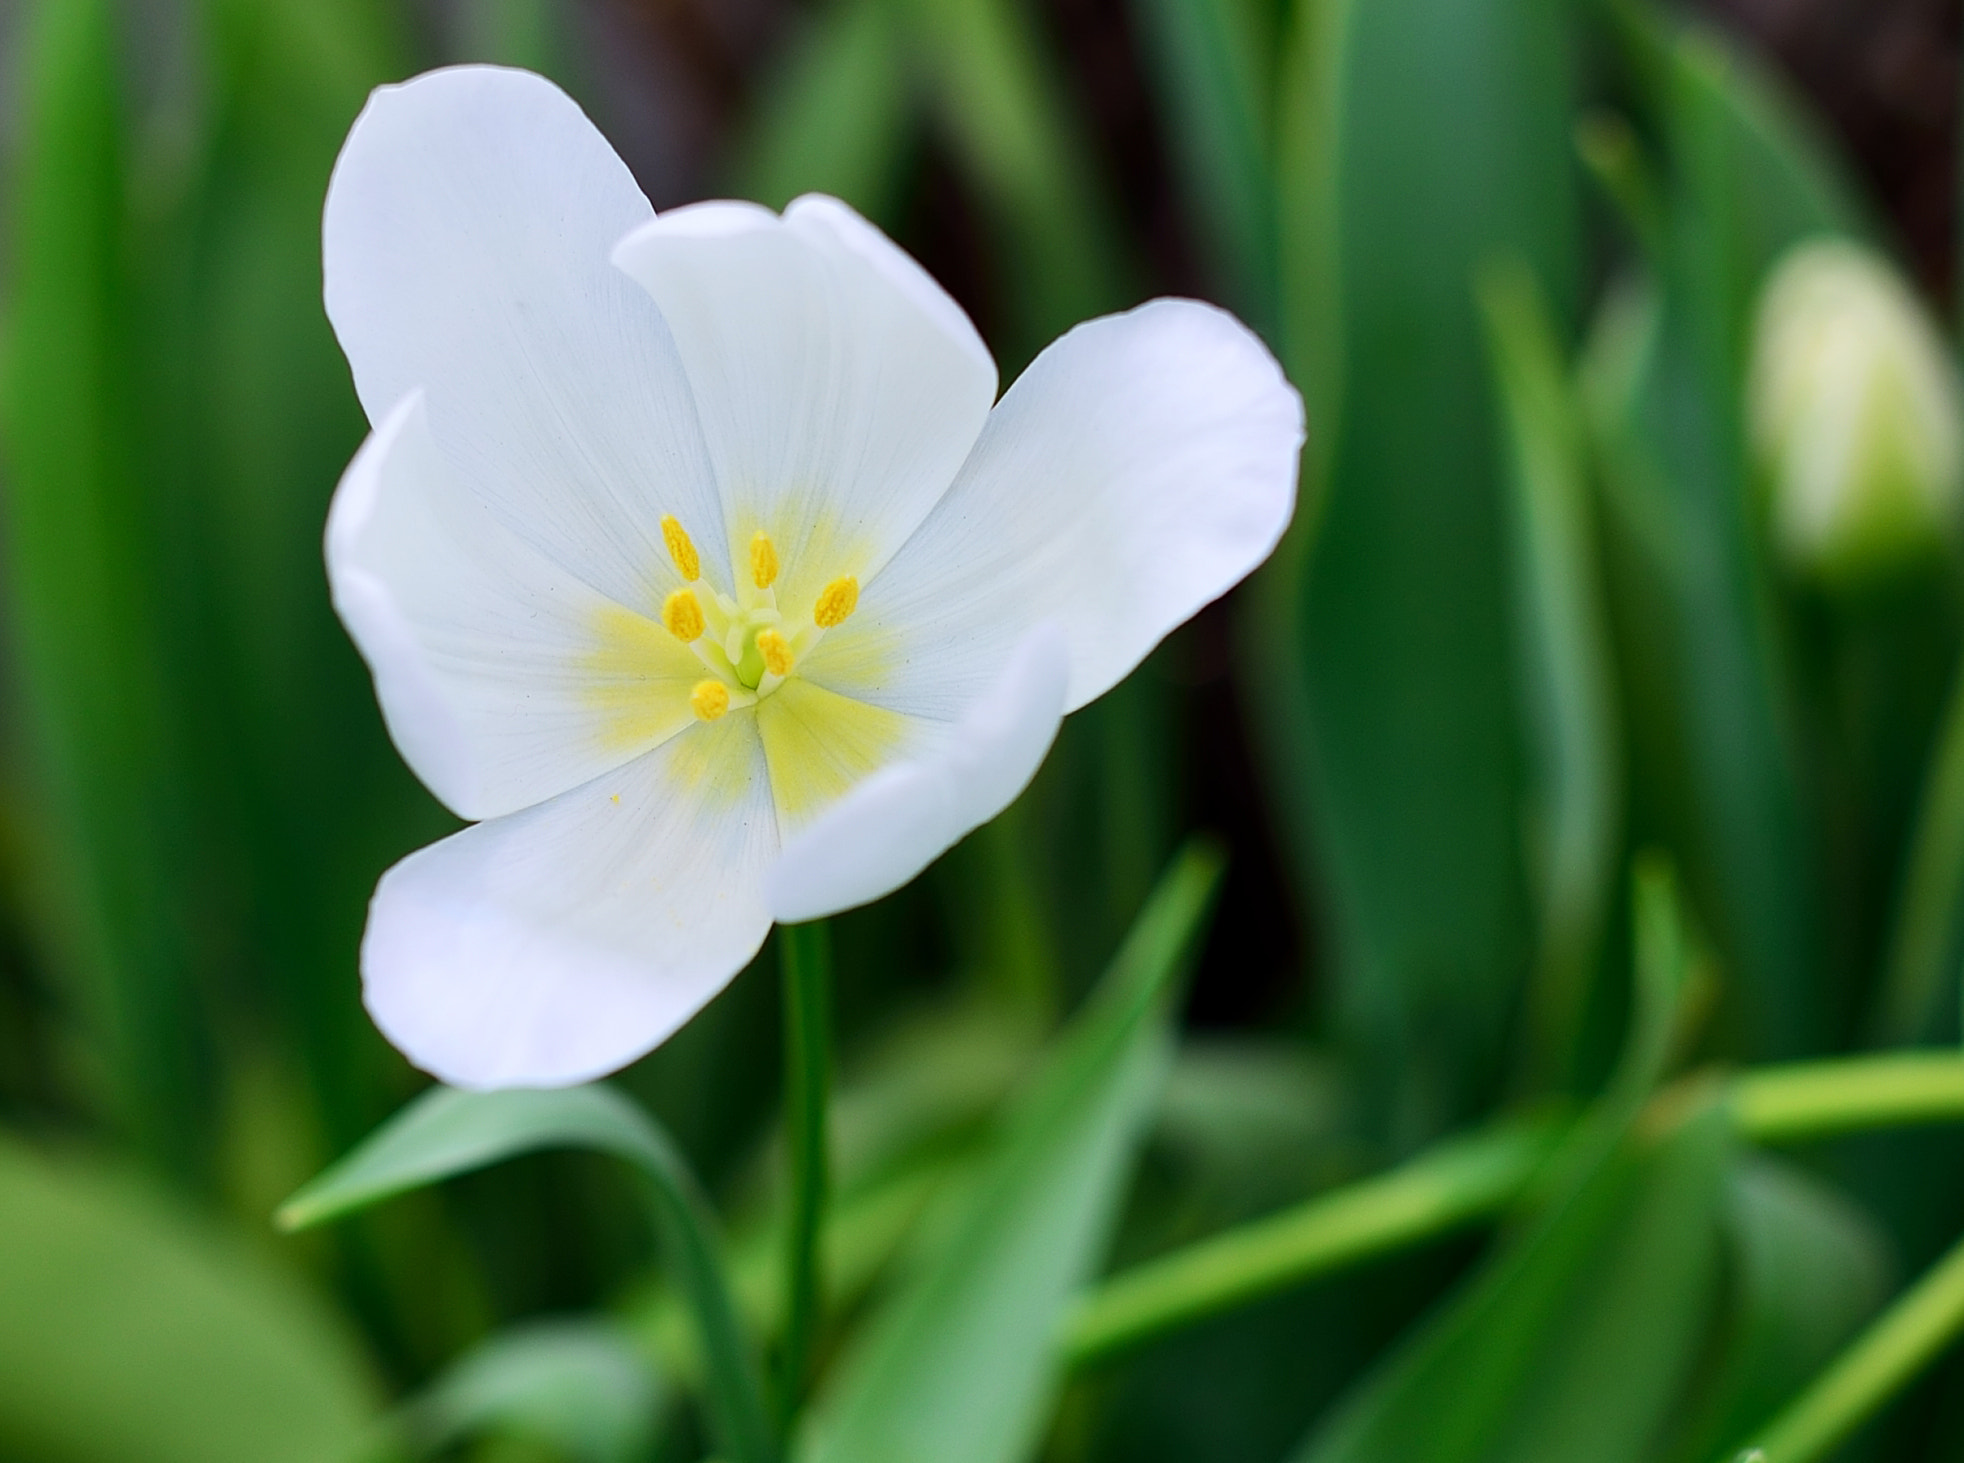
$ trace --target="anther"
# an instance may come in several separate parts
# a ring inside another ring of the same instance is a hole
[[[705,632],[705,618],[700,603],[693,592],[687,589],[680,589],[670,594],[664,603],[662,611],[662,622],[665,628],[678,639],[686,643],[693,642]]]
[[[750,567],[753,582],[758,589],[767,589],[772,586],[779,572],[779,561],[774,545],[768,536],[760,531],[753,536],[749,548]]]
[[[660,525],[665,546],[678,572],[685,581],[693,582],[700,577],[700,560],[698,552],[689,536],[675,516],[663,516]]]
[[[822,588],[814,606],[813,619],[821,629],[831,629],[840,624],[853,613],[857,605],[859,586],[854,576],[842,576],[831,581]]]
[[[705,679],[692,688],[690,703],[696,717],[705,722],[717,720],[728,711],[731,698],[727,686],[719,680]]]
[[[793,667],[794,658],[789,644],[783,635],[774,629],[765,629],[756,636],[756,646],[764,661],[765,669],[771,674],[781,678],[789,675]]]

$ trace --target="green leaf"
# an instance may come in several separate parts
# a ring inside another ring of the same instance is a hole
[[[65,1463],[264,1463],[273,1459],[338,1463],[368,1436],[376,1417],[376,1387],[349,1333],[295,1278],[237,1239],[192,1221],[130,1179],[79,1161],[50,1161],[10,1139],[0,1139],[0,1416],[0,1452],[11,1458],[59,1458]]]
[[[403,1410],[402,1428],[422,1453],[433,1453],[482,1435],[519,1437],[552,1445],[573,1463],[640,1463],[653,1447],[667,1400],[664,1384],[645,1354],[617,1325],[603,1320],[572,1318],[525,1323],[493,1335],[453,1364]]]
[[[1311,430],[1305,451],[1304,496],[1291,531],[1292,538],[1314,537],[1304,529],[1320,518],[1320,494],[1339,403],[1343,357],[1343,272],[1339,258],[1344,148],[1341,130],[1348,51],[1346,32],[1354,0],[1307,0],[1288,7],[1277,65],[1273,149],[1278,349],[1291,381],[1304,393]]]
[[[1957,953],[1964,893],[1964,668],[1959,669],[1932,749],[1908,846],[1886,957],[1885,973],[1876,1001],[1872,1035],[1883,1045],[1925,1041],[1937,1035],[1937,1014],[1955,993],[1947,988],[1957,977]]]
[[[1317,1428],[1298,1454],[1296,1463],[1367,1463],[1392,1458],[1420,1463],[1531,1463],[1542,1458],[1641,1459],[1667,1419],[1697,1355],[1718,1258],[1717,1211],[1734,1128],[1723,1088],[1706,1081],[1665,1102],[1651,1102],[1699,990],[1697,953],[1668,864],[1649,855],[1638,861],[1632,883],[1635,960],[1630,1027],[1612,1085],[1540,1168],[1528,1191],[1534,1214],[1454,1297]]]
[[[1012,0],[898,0],[906,44],[933,113],[1001,231],[1000,267],[1008,327],[998,353],[1011,367],[1027,359],[1070,325],[1128,303],[1130,258],[1068,87],[1030,20],[1029,8]]]
[[[1959,1241],[1902,1293],[1803,1390],[1774,1415],[1737,1440],[1727,1456],[1749,1463],[1812,1463],[1827,1458],[1953,1346],[1964,1325],[1964,1241]]]
[[[1746,322],[1761,274],[1774,252],[1801,233],[1845,224],[1819,158],[1804,151],[1740,61],[1700,33],[1668,30],[1635,3],[1618,10],[1666,144],[1667,175],[1662,272],[1647,303],[1628,293],[1614,298],[1592,348],[1591,417],[1604,472],[1609,522],[1623,551],[1621,622],[1629,626],[1640,768],[1734,977],[1732,1014],[1743,1050],[1755,1056],[1791,1054],[1817,1046],[1825,1024],[1819,901],[1795,747],[1750,491],[1741,412]]]
[[[1610,0],[1609,9],[1626,57],[1652,110],[1667,118],[1695,108],[1708,142],[1729,157],[1735,187],[1724,203],[1747,244],[1745,288],[1756,285],[1757,269],[1796,239],[1813,232],[1869,233],[1869,217],[1826,128],[1810,116],[1800,98],[1772,71],[1713,27],[1694,21],[1684,21],[1648,0]]]
[[[40,935],[79,1019],[92,1079],[106,1116],[155,1163],[195,1172],[198,1048],[183,908],[184,807],[169,768],[174,728],[155,611],[158,586],[146,551],[159,532],[128,402],[139,393],[136,291],[131,276],[118,10],[103,0],[44,0],[23,10],[13,63],[20,67],[18,158],[6,210],[10,278],[0,402],[8,490],[0,498],[0,539],[17,723],[30,759],[25,770],[43,892]]]
[[[988,1145],[988,1122],[1039,1057],[1044,1030],[996,1006],[963,1001],[914,1012],[846,1063],[830,1114],[830,1143],[836,1187],[826,1217],[823,1266],[829,1310],[850,1315],[916,1244],[921,1220],[939,1194],[963,1186]],[[771,1195],[771,1203],[733,1221],[728,1262],[739,1303],[762,1335],[778,1332],[784,1324],[783,1232],[787,1219],[780,1148],[770,1147],[749,1186]],[[703,1366],[682,1297],[657,1282],[630,1309],[631,1322],[678,1383],[699,1380]]]
[[[1536,1463],[1543,1459],[1588,1458],[1593,1463],[1635,1463],[1649,1456],[1696,1364],[1719,1269],[1718,1215],[1730,1138],[1724,1108],[1707,1091],[1657,1133],[1621,1145],[1578,1189],[1511,1244],[1316,1432],[1297,1456],[1298,1463]]]
[[[1372,1257],[1454,1232],[1511,1206],[1554,1146],[1545,1124],[1504,1125],[1439,1144],[1390,1171],[1314,1197],[1120,1272],[1078,1300],[1065,1327],[1066,1346],[1074,1363],[1096,1362],[1216,1315],[1312,1281]]]
[[[1508,508],[1516,633],[1529,747],[1539,944],[1530,1008],[1529,1059],[1534,1078],[1563,1090],[1576,1081],[1578,1046],[1620,855],[1622,767],[1617,704],[1582,423],[1548,307],[1529,269],[1516,257],[1503,257],[1482,274],[1480,292],[1506,425]]]
[[[1727,1183],[1725,1227],[1730,1257],[1731,1285],[1719,1356],[1712,1365],[1709,1392],[1675,1455],[1684,1463],[1705,1463],[1806,1384],[1879,1308],[1891,1288],[1887,1242],[1863,1210],[1801,1169],[1772,1157],[1748,1154],[1735,1167]]]
[[[1169,1076],[1154,1138],[1155,1151],[1179,1171],[1187,1200],[1233,1221],[1267,1211],[1351,1174],[1357,1159],[1349,1078],[1337,1061],[1294,1042],[1271,1037],[1209,1034],[1184,1038]],[[1178,1223],[1178,1208],[1167,1219]]]
[[[640,1109],[608,1086],[595,1085],[564,1089],[467,1092],[437,1087],[412,1103],[354,1152],[297,1193],[279,1212],[286,1228],[303,1228],[358,1210],[385,1198],[543,1147],[592,1149],[627,1160],[644,1176],[655,1224],[676,1282],[689,1296],[707,1359],[707,1401],[723,1446],[735,1463],[769,1463],[776,1455],[756,1358],[732,1300],[711,1213],[691,1173],[666,1133]]]
[[[876,222],[892,226],[903,171],[913,152],[907,60],[890,0],[836,0],[809,21],[784,67],[770,77],[732,170],[738,194],[779,209],[803,192],[820,191],[839,197]]]
[[[1281,156],[1313,176],[1283,183],[1288,270],[1334,270],[1334,278],[1284,279],[1291,366],[1312,352],[1297,321],[1338,322],[1340,359],[1305,382],[1313,406],[1339,400],[1336,418],[1312,422],[1312,436],[1327,438],[1327,497],[1314,545],[1274,604],[1306,658],[1307,735],[1285,729],[1268,744],[1277,764],[1309,760],[1311,811],[1338,948],[1338,1005],[1387,1088],[1373,1105],[1402,1144],[1418,1141],[1474,1109],[1494,1082],[1529,945],[1528,901],[1520,858],[1517,716],[1507,665],[1508,624],[1495,421],[1488,368],[1472,294],[1474,269],[1496,250],[1515,250],[1547,286],[1558,321],[1570,317],[1579,283],[1581,238],[1570,151],[1573,69],[1566,7],[1551,0],[1503,0],[1471,7],[1452,0],[1333,1],[1340,13],[1306,19],[1288,77],[1312,95],[1285,101]],[[1333,130],[1319,141],[1296,136],[1320,125]]]
[[[1320,907],[1325,899],[1321,793],[1307,752],[1315,735],[1301,599],[1327,506],[1334,431],[1339,415],[1345,348],[1340,236],[1341,107],[1343,102],[1344,35],[1352,0],[1306,0],[1288,7],[1277,66],[1273,191],[1276,231],[1275,348],[1289,378],[1303,395],[1309,431],[1301,459],[1296,514],[1272,558],[1249,582],[1254,611],[1241,617],[1240,661],[1249,694],[1254,731],[1286,856],[1306,907]]]
[[[1164,877],[1090,1003],[1027,1089],[1012,1103],[1001,1138],[938,1249],[877,1317],[817,1400],[798,1456],[810,1463],[1009,1463],[1031,1456],[1060,1372],[1057,1328],[1074,1293],[1093,1274],[1124,1190],[1132,1156],[1147,1128],[1169,1052],[1172,1001],[1219,881],[1220,857],[1201,847],[1187,851]]]
[[[1271,117],[1275,90],[1276,8],[1265,0],[1133,0],[1161,97],[1166,127],[1194,219],[1227,301],[1265,333],[1272,333],[1277,305],[1277,229]]]
[[[455,824],[417,786],[384,733],[369,677],[322,591],[320,538],[332,486],[367,429],[321,304],[320,210],[333,160],[370,88],[416,69],[392,0],[201,0],[196,9],[203,108],[184,175],[152,183],[173,200],[154,247],[169,261],[155,285],[165,314],[146,433],[164,448],[151,468],[169,493],[176,533],[152,549],[173,575],[169,672],[191,703],[192,728],[178,772],[214,826],[202,878],[214,888],[235,945],[217,960],[221,977],[265,988],[270,1013],[312,1086],[327,1153],[349,1146],[400,1098],[399,1068],[373,1029],[352,982],[365,901],[379,869]]]

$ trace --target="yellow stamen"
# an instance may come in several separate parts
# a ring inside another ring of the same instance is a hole
[[[770,674],[780,677],[788,676],[793,668],[794,660],[790,646],[784,636],[775,629],[766,629],[758,633],[755,644],[764,661],[765,668]]]
[[[779,562],[776,550],[769,537],[761,531],[753,536],[749,548],[750,565],[753,582],[758,589],[767,589],[772,586],[779,572]]]
[[[717,720],[728,711],[731,699],[729,691],[725,684],[718,680],[706,679],[694,686],[690,696],[690,704],[696,716],[704,722]]]
[[[840,624],[853,613],[857,606],[859,587],[854,576],[842,576],[831,581],[821,590],[813,610],[814,621],[820,628],[831,629]]]
[[[689,536],[675,517],[669,514],[661,519],[661,529],[665,546],[679,573],[685,581],[693,582],[700,577],[700,560],[698,552]]]
[[[692,642],[704,633],[706,621],[700,603],[692,591],[682,588],[669,595],[663,605],[662,622],[665,628],[678,639],[686,643]]]

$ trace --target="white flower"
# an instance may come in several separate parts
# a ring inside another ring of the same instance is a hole
[[[1959,499],[1964,496],[1964,438],[1957,373],[1943,339],[1910,289],[1884,258],[1849,240],[1816,237],[1789,248],[1770,273],[1758,304],[1747,396],[1754,446],[1771,493],[1772,523],[1778,547],[1789,563],[1837,588],[1857,589],[1942,557],[1959,539]]]
[[[468,66],[376,91],[351,131],[332,176],[323,228],[326,305],[374,431],[344,475],[328,519],[327,560],[335,605],[371,668],[391,735],[418,777],[472,826],[399,862],[379,881],[361,950],[365,1001],[384,1033],[420,1066],[458,1086],[556,1085],[594,1078],[650,1050],[702,1006],[755,954],[774,919],[812,919],[886,894],[1014,798],[1035,772],[1063,714],[1107,691],[1165,635],[1266,557],[1292,511],[1302,406],[1261,344],[1227,314],[1195,302],[1161,301],[1077,328],[1049,348],[997,404],[995,366],[969,319],[910,258],[837,200],[805,197],[778,216],[753,205],[715,201],[655,215],[618,158],[568,97],[529,73]]]

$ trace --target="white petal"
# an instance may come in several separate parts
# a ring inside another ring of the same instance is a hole
[[[472,65],[442,70],[374,92],[343,145],[328,191],[323,230],[326,306],[372,423],[419,386],[426,392],[432,435],[459,478],[500,518],[558,563],[627,607],[650,610],[674,583],[659,531],[661,515],[671,512],[703,543],[722,541],[721,507],[681,363],[658,310],[608,262],[613,244],[653,213],[623,164],[572,101],[540,76]]]
[[[474,1088],[569,1085],[604,1075],[652,1049],[710,1000],[755,955],[771,925],[760,884],[779,844],[754,724],[748,716],[733,715],[682,736],[615,772],[538,807],[474,826],[409,856],[383,876],[371,904],[361,955],[366,1006],[386,1036],[418,1066],[453,1085]]]
[[[786,923],[814,919],[867,903],[903,886],[966,834],[1001,812],[1029,784],[1053,741],[1062,716],[1069,675],[1068,651],[1062,631],[1047,622],[1029,633],[1012,655],[991,691],[971,707],[946,742],[930,758],[891,765],[860,782],[801,832],[788,840],[766,883],[771,913]]]
[[[652,748],[694,722],[687,696],[703,672],[700,663],[656,623],[618,607],[528,546],[457,485],[431,438],[421,392],[400,403],[357,454],[335,494],[327,525],[326,558],[334,604],[370,666],[391,736],[414,772],[459,816],[475,819],[511,812],[567,790]]]
[[[994,364],[966,316],[912,260],[840,202],[810,196],[793,203],[781,219],[756,205],[714,202],[672,210],[621,240],[614,259],[657,302],[681,351],[722,491],[732,554],[741,565],[754,532],[770,533],[780,555],[779,603],[804,608],[826,581],[848,573],[869,580],[945,491],[982,427],[997,389]]]
[[[1069,637],[1071,668],[1069,710],[1091,701],[1128,673],[1167,633],[1243,578],[1270,553],[1292,514],[1303,427],[1302,403],[1261,341],[1224,311],[1191,301],[1164,300],[1077,327],[1041,354],[999,403],[953,487],[880,577],[864,588],[855,617],[824,639],[802,669],[810,678],[845,694],[923,716],[945,716],[966,701],[1031,622],[1055,619]]]

